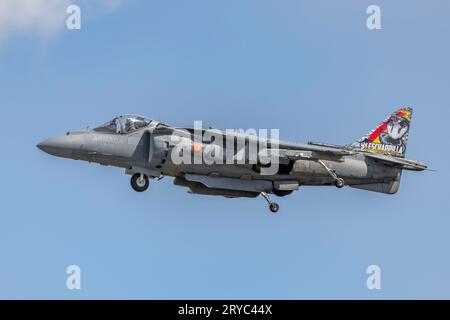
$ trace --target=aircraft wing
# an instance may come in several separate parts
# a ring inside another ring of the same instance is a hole
[[[245,138],[254,142],[263,143],[269,148],[273,150],[279,150],[279,155],[282,157],[293,160],[304,159],[311,160],[326,159],[335,160],[347,155],[353,155],[357,153],[352,150],[347,150],[340,146],[329,145],[325,144],[313,143],[303,144],[284,141],[280,140],[276,141],[272,139],[265,139],[256,136],[239,133],[231,133],[222,131],[217,129],[213,129],[216,135],[224,137],[223,138],[225,142],[228,136],[232,139],[239,138]],[[183,130],[192,136],[194,134],[194,130],[189,128],[175,128]],[[205,130],[201,132],[204,134]]]
[[[333,147],[322,146],[307,144],[301,144],[279,141],[279,151],[280,157],[284,157],[293,160],[299,160],[301,159],[306,160],[333,159],[340,158],[344,156],[357,154],[356,152],[351,150],[347,150],[339,148]]]
[[[276,141],[271,139],[263,139],[253,136],[246,136],[252,139],[257,139],[258,142],[265,142],[268,148],[274,150],[278,149],[280,157],[284,157],[288,159],[295,160],[303,159],[308,160],[313,160],[326,159],[335,160],[344,156],[357,154],[352,150],[345,149],[341,146],[330,145],[326,144],[313,143],[311,142],[307,144],[296,143],[280,140]],[[228,133],[223,134],[228,136]]]

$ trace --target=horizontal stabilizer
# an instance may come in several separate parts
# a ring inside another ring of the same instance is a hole
[[[427,169],[427,165],[421,162],[415,160],[411,160],[402,158],[395,158],[391,156],[388,156],[380,154],[372,154],[366,153],[365,156],[373,159],[378,162],[382,163],[389,166],[395,167],[401,169],[416,171],[422,171]]]
[[[376,192],[388,194],[394,194],[398,191],[400,184],[400,175],[396,180],[389,182],[382,183],[368,184],[354,185],[350,185],[350,187]]]

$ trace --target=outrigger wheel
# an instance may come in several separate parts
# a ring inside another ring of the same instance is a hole
[[[273,202],[269,205],[269,207],[270,211],[274,213],[276,213],[279,209],[279,205],[277,203]]]
[[[144,174],[136,173],[131,177],[131,185],[134,190],[138,192],[142,192],[146,190],[149,186],[149,181],[148,177]]]
[[[336,187],[341,188],[345,186],[345,180],[337,176],[335,170],[334,170],[330,168],[321,160],[317,160],[317,161],[329,174],[334,180],[335,184]]]
[[[340,188],[344,187],[345,183],[344,179],[340,178],[337,178],[335,181],[335,186],[339,188]]]
[[[271,200],[271,198],[267,193],[263,192],[261,192],[261,197],[262,195],[267,202],[268,202],[270,211],[274,213],[276,213],[279,209],[279,205]]]

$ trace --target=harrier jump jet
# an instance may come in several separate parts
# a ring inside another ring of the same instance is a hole
[[[345,186],[393,195],[398,191],[403,170],[421,171],[427,169],[426,165],[418,161],[405,159],[405,154],[412,113],[412,108],[403,108],[394,112],[372,131],[355,142],[342,146],[311,142],[302,144],[264,138],[255,135],[212,129],[202,130],[174,127],[140,116],[129,115],[119,116],[108,122],[93,129],[81,132],[67,132],[66,135],[50,138],[38,144],[38,148],[51,155],[123,168],[126,174],[131,175],[131,187],[138,192],[143,192],[148,188],[150,179],[158,180],[165,176],[174,177],[174,184],[188,188],[190,193],[206,195],[218,195],[228,198],[261,196],[267,201],[272,212],[278,212],[279,205],[271,200],[271,194],[281,197],[289,195],[301,186],[310,186],[333,185],[340,189]],[[250,148],[256,144],[256,157],[252,157]],[[200,154],[200,162],[194,159]],[[212,158],[216,161],[205,161]],[[260,155],[263,151],[265,158]]]

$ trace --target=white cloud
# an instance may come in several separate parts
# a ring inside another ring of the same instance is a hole
[[[127,0],[71,0],[0,0],[0,43],[16,34],[24,33],[36,35],[45,38],[53,36],[64,30],[65,26],[65,21],[67,17],[66,10],[70,4],[77,4],[81,6],[82,12],[84,4],[89,7],[94,6],[109,11],[116,9]]]
[[[69,0],[0,0],[0,40],[4,40],[16,33],[31,32],[38,35],[46,37],[54,34],[64,26],[64,22],[66,18],[66,9],[69,4]]]

